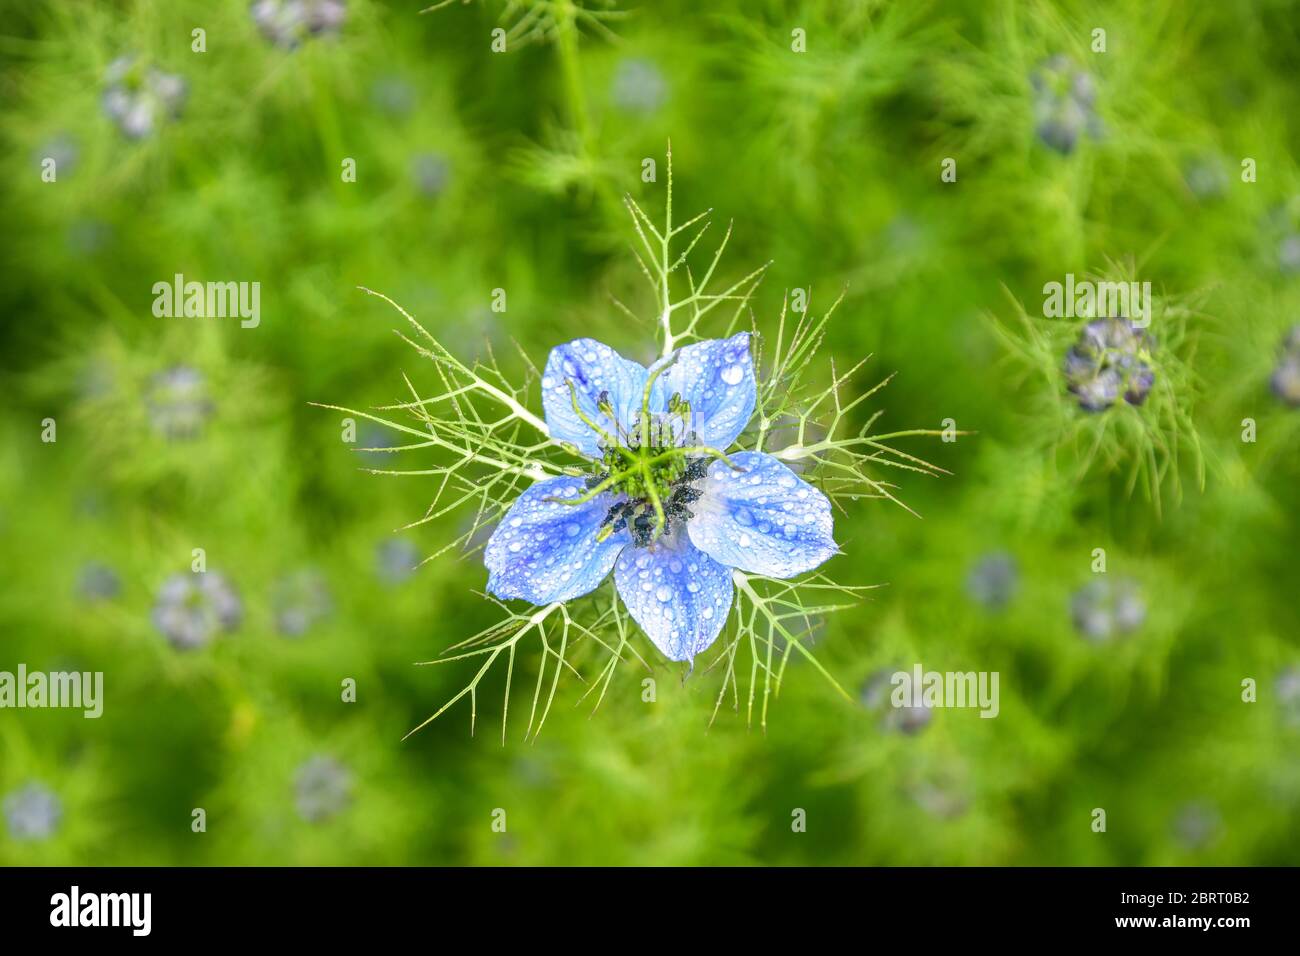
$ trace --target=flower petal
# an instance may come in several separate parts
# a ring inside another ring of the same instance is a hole
[[[714,642],[726,621],[733,599],[733,585],[729,570],[695,548],[685,534],[675,533],[645,548],[628,547],[621,553],[615,568],[615,580],[620,595],[629,612],[660,651],[673,661],[691,660]]]
[[[621,426],[626,432],[639,418],[643,393],[648,373],[644,367],[619,355],[614,349],[594,339],[581,338],[552,349],[542,377],[542,400],[549,433],[552,438],[571,443],[589,457],[600,457],[600,436],[588,426],[574,410],[568,382],[574,385],[581,411],[614,438],[618,439],[618,430],[612,420],[597,408],[601,393],[606,392]],[[657,381],[652,389],[650,408],[656,411],[663,410],[665,399],[662,385]]]
[[[756,381],[749,345],[750,333],[742,332],[724,340],[708,340],[684,347],[677,353],[676,362],[661,375],[666,400],[676,393],[690,403],[692,425],[700,443],[723,450],[736,440],[751,418],[756,402]]]
[[[538,605],[580,597],[597,587],[613,566],[619,551],[630,541],[627,531],[614,534],[601,543],[594,536],[614,500],[606,494],[581,505],[566,505],[548,498],[576,498],[586,492],[584,479],[566,476],[540,481],[529,488],[517,499],[491,536],[485,549],[484,562],[490,573],[487,590],[501,599],[521,598]]]
[[[779,578],[789,578],[817,567],[838,551],[832,536],[833,526],[830,503],[824,494],[795,475],[790,469],[769,454],[742,451],[729,457],[742,471],[733,471],[725,462],[716,461],[710,466],[700,499],[691,505],[695,516],[686,524],[690,538],[697,548],[725,565],[748,572]]]

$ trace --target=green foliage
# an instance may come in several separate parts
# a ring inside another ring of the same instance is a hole
[[[243,2],[63,0],[8,4],[0,35],[5,216],[0,439],[0,669],[103,671],[104,716],[57,709],[0,710],[0,804],[35,781],[59,801],[49,838],[22,839],[0,818],[0,863],[1296,864],[1300,813],[1300,618],[1294,598],[1300,409],[1281,400],[1274,380],[1300,316],[1300,237],[1296,2],[1188,4],[1175,0],[886,2],[449,3],[349,0],[343,25],[288,48],[269,42]],[[481,550],[502,510],[534,480],[581,464],[548,439],[539,417],[538,367],[554,344],[591,335],[646,365],[689,340],[753,330],[760,406],[737,448],[773,451],[833,497],[840,555],[800,582],[740,576],[732,623],[689,676],[658,657],[606,585],[585,601],[537,609],[485,599]],[[1151,282],[1153,386],[1145,401],[1087,413],[1068,390],[1063,361],[1089,319],[1046,318],[1043,287],[1066,276]],[[153,621],[166,581],[192,568],[197,550],[239,598],[239,619],[180,651]],[[881,674],[923,668],[1000,673],[999,716],[954,708],[901,716],[878,701]],[[123,56],[185,81],[184,105],[133,140],[104,108],[105,74]],[[153,286],[185,280],[261,282],[261,321],[155,315]],[[1113,603],[1132,591],[1143,612],[1123,627]],[[990,553],[1011,559],[1011,578],[985,581]]]

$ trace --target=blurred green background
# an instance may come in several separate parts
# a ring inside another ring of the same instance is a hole
[[[1300,862],[1300,620],[1295,602],[1300,410],[1283,399],[1300,354],[1282,347],[1300,317],[1300,4],[1292,2],[741,2],[451,4],[421,15],[421,1],[252,4],[239,0],[8,2],[0,19],[4,204],[0,419],[0,669],[103,671],[103,718],[62,710],[0,710],[0,862],[8,864],[1292,864]],[[463,703],[406,742],[400,739],[468,681],[472,664],[413,667],[495,620],[478,554],[410,567],[464,529],[450,521],[393,533],[424,513],[428,481],[365,474],[387,436],[364,425],[350,446],[339,415],[309,401],[370,408],[437,386],[432,368],[392,333],[401,318],[356,285],[387,292],[465,359],[518,346],[538,366],[555,343],[591,334],[640,359],[654,354],[653,326],[635,327],[610,304],[611,291],[643,308],[624,192],[658,216],[671,137],[678,209],[735,221],[729,275],[774,260],[752,303],[759,329],[770,329],[787,289],[813,289],[814,308],[847,290],[823,351],[840,365],[872,353],[862,386],[898,373],[870,405],[890,428],[955,426],[976,434],[906,445],[953,475],[889,475],[920,519],[887,502],[863,500],[836,519],[846,553],[826,568],[844,584],[886,584],[857,609],[827,619],[815,651],[856,700],[846,704],[807,664],[792,663],[765,734],[727,710],[709,727],[717,681],[657,662],[658,701],[644,704],[637,669],[624,667],[595,716],[570,681],[535,743],[482,700],[475,738]],[[1065,391],[1054,358],[1029,368],[1000,339],[1019,308],[1038,315],[1043,284],[1125,263],[1186,315],[1171,398],[1185,426],[1147,434],[1181,446],[1152,495],[1130,484],[1126,431],[1106,432],[1093,463],[1066,436],[1095,425]],[[999,671],[1001,716],[942,709],[901,719],[878,702],[879,674],[919,662],[929,669]],[[152,286],[179,273],[192,280],[261,282],[261,322],[154,316]],[[1134,626],[1076,627],[1096,548],[1107,549],[1107,578],[1135,591]],[[218,626],[194,649],[178,626],[194,548],[204,549]],[[658,182],[641,182],[642,158],[658,159]],[[957,159],[957,181],[940,181],[945,157]]]

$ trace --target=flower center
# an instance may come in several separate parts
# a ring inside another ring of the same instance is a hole
[[[636,462],[642,467],[629,466],[628,460],[614,452],[617,462],[611,462],[609,452],[604,460],[605,466],[620,469],[612,472],[598,472],[587,479],[588,488],[593,488],[614,478],[607,490],[624,497],[610,507],[597,532],[597,540],[601,541],[626,528],[630,530],[634,547],[647,547],[660,536],[671,534],[674,522],[687,522],[693,515],[688,505],[701,498],[701,492],[694,485],[706,476],[710,458],[689,456],[683,448],[637,448]]]
[[[691,408],[679,393],[672,396],[664,413],[651,413],[649,406],[650,388],[662,368],[649,377],[643,393],[640,416],[626,431],[618,421],[607,391],[599,394],[597,409],[616,425],[613,435],[588,417],[579,406],[575,384],[568,382],[575,414],[600,436],[601,457],[593,461],[591,473],[585,478],[586,493],[575,497],[546,499],[569,506],[583,505],[606,493],[621,498],[611,506],[596,533],[598,543],[626,528],[631,531],[634,546],[646,547],[672,530],[673,520],[683,523],[693,516],[688,506],[702,496],[694,485],[705,477],[711,460],[720,460],[739,470],[722,451],[697,443],[697,436],[691,428]]]

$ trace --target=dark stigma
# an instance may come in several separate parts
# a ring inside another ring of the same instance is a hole
[[[656,522],[655,510],[648,498],[636,498],[618,502],[611,506],[601,524],[601,530],[609,526],[609,534],[618,533],[626,528],[631,530],[632,542],[635,547],[649,547]],[[665,517],[663,536],[671,534],[675,521],[685,523],[694,515],[688,506],[698,500],[702,494],[694,485],[706,476],[710,460],[706,458],[694,458],[689,461],[684,472],[672,485],[670,494],[661,501]],[[604,476],[597,475],[586,478],[586,486],[591,489],[604,480]]]

